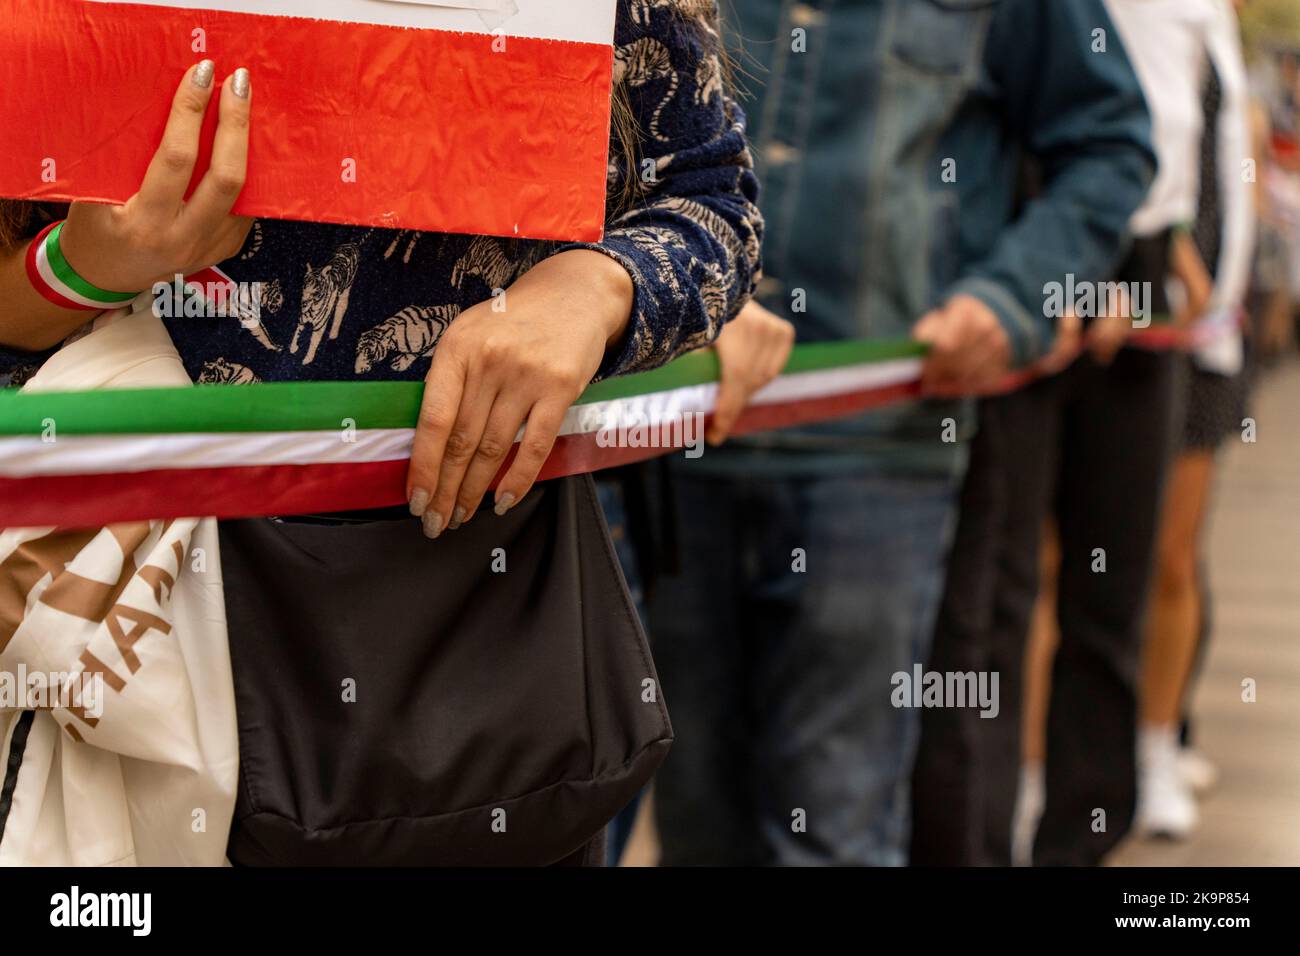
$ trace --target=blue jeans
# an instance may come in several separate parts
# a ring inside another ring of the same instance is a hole
[[[956,478],[863,474],[829,477],[711,477],[681,471],[677,485],[683,573],[659,582],[652,607],[656,660],[677,740],[656,780],[656,807],[665,865],[904,865],[909,833],[909,778],[918,736],[918,711],[893,707],[891,675],[926,661],[956,509]]]

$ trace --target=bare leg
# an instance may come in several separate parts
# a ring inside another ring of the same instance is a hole
[[[1050,521],[1045,523],[1040,562],[1040,585],[1026,652],[1026,687],[1023,718],[1023,761],[1029,765],[1042,765],[1046,754],[1046,720],[1051,693],[1052,663],[1059,638],[1056,616],[1057,578],[1060,562],[1059,545],[1054,524]]]
[[[1051,518],[1044,521],[1041,537],[1038,592],[1025,651],[1024,690],[1022,709],[1022,768],[1013,829],[1012,859],[1015,865],[1030,865],[1033,843],[1045,798],[1046,735],[1054,655],[1059,639],[1057,619],[1057,583],[1060,561],[1060,546],[1054,522]]]
[[[635,822],[622,858],[619,865],[625,867],[653,867],[658,865],[660,854],[658,836],[655,824],[652,789],[648,789],[639,806]]]
[[[1210,452],[1196,451],[1182,454],[1173,466],[1163,514],[1156,581],[1151,600],[1142,675],[1141,719],[1144,724],[1163,727],[1175,725],[1180,720],[1183,694],[1195,654],[1200,614],[1197,574],[1198,539],[1202,528],[1214,458]]]
[[[1201,609],[1197,573],[1198,546],[1213,465],[1213,455],[1206,451],[1185,452],[1173,463],[1163,509],[1156,570],[1151,592],[1141,676],[1138,747],[1139,790],[1135,824],[1141,833],[1183,839],[1196,827],[1198,814],[1192,790],[1179,762],[1178,726],[1182,713],[1182,702],[1197,648]]]

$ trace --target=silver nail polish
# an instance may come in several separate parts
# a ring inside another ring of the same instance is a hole
[[[232,81],[231,89],[236,97],[247,99],[249,95],[251,82],[249,71],[245,68],[241,67],[235,71]]]
[[[494,511],[497,516],[504,516],[510,509],[514,505],[516,500],[514,495],[510,493],[506,493],[497,500],[494,507]]]
[[[457,506],[453,512],[451,520],[448,526],[448,530],[454,530],[460,527],[464,522],[468,513],[466,509],[462,506]]]
[[[441,515],[433,511],[427,511],[422,518],[423,530],[426,536],[432,539],[436,539],[442,532],[444,525],[444,521]]]
[[[208,89],[211,85],[214,77],[215,69],[215,65],[213,61],[209,59],[205,59],[199,63],[192,75],[192,83],[197,87],[201,89]]]
[[[416,517],[422,517],[427,509],[430,499],[430,493],[426,490],[422,488],[416,488],[412,493],[409,502],[410,513]]]

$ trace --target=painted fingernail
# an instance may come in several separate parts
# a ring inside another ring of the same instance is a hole
[[[464,522],[467,516],[467,510],[462,506],[457,506],[454,510],[448,528],[450,530],[454,530],[460,527]]]
[[[427,537],[435,539],[441,534],[444,527],[444,519],[440,514],[434,511],[429,511],[424,514],[422,519],[424,532]]]
[[[427,509],[430,499],[430,493],[426,490],[422,488],[415,488],[412,493],[409,500],[409,505],[410,513],[416,517],[422,517]]]
[[[516,499],[514,495],[510,493],[504,493],[496,502],[494,506],[494,511],[496,515],[501,516],[505,515],[515,503]]]
[[[250,75],[248,69],[241,67],[235,71],[232,81],[231,89],[235,96],[246,99],[249,97],[251,82]]]
[[[197,87],[201,89],[208,89],[211,85],[214,77],[215,69],[215,65],[213,61],[209,59],[205,59],[198,64],[192,75],[192,83]]]

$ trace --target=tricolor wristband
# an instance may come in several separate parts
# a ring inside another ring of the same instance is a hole
[[[72,268],[62,253],[59,242],[64,222],[51,223],[29,246],[26,258],[26,267],[29,280],[38,293],[53,304],[65,309],[98,312],[123,307],[137,297],[139,293],[125,293],[102,290],[83,279]]]

